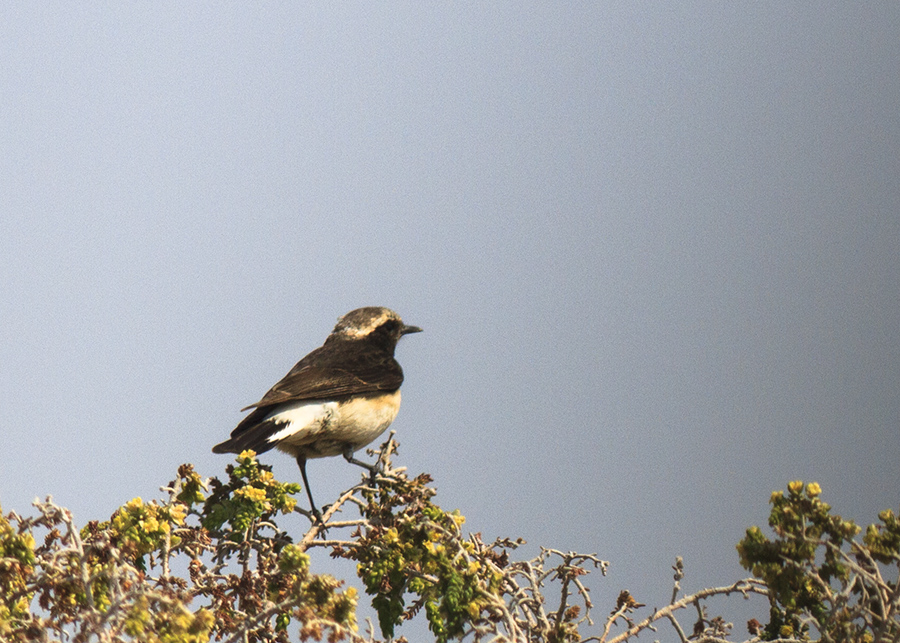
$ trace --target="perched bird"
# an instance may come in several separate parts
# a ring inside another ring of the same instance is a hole
[[[369,444],[384,432],[398,414],[401,398],[399,389],[403,381],[403,371],[393,355],[397,344],[402,335],[421,332],[421,328],[404,324],[396,313],[384,307],[363,307],[341,316],[323,345],[304,357],[256,403],[241,410],[255,409],[231,432],[231,438],[213,447],[213,453],[238,453],[250,449],[260,453],[276,448],[296,457],[314,516],[320,516],[312,497],[306,473],[307,459],[341,455],[350,462],[372,468],[352,457],[355,451]]]

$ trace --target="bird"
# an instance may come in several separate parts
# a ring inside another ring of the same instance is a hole
[[[421,332],[422,328],[405,324],[397,313],[385,307],[361,307],[341,316],[322,346],[305,356],[257,402],[246,407],[242,411],[253,409],[232,431],[229,439],[213,447],[213,453],[240,453],[249,449],[261,454],[274,448],[293,456],[298,464],[314,517],[321,520],[321,514],[314,503],[306,471],[306,460],[341,455],[348,461],[367,468],[374,473],[374,467],[354,458],[354,452],[368,445],[384,432],[396,417],[401,402],[400,387],[404,379],[402,368],[394,357],[396,345],[404,335]]]

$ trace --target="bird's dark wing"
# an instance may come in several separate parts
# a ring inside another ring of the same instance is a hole
[[[288,374],[270,389],[260,401],[243,409],[268,407],[283,402],[323,399],[384,391],[395,391],[403,382],[402,368],[391,355],[375,350],[361,350],[356,346],[349,346],[345,351],[343,346],[327,345],[314,351],[298,362]]]
[[[389,372],[383,368],[369,372],[361,371],[353,372],[343,369],[312,366],[308,366],[299,371],[290,373],[269,390],[261,400],[243,409],[267,407],[284,402],[323,399],[383,391],[396,390],[402,384],[403,376],[399,366]]]

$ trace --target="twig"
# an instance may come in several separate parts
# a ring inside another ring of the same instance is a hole
[[[676,611],[688,606],[700,600],[718,595],[729,595],[735,592],[739,592],[743,594],[752,593],[768,596],[768,590],[759,580],[748,578],[739,581],[730,586],[710,588],[698,591],[656,611],[652,615],[626,631],[609,640],[609,643],[620,643],[636,635],[661,618],[667,618]],[[599,640],[605,643],[605,639]]]

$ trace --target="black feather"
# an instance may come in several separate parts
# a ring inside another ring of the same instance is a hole
[[[276,443],[270,442],[266,439],[279,429],[279,425],[272,421],[264,421],[264,417],[271,411],[267,408],[259,408],[250,414],[232,431],[231,438],[213,447],[212,452],[217,453],[239,453],[250,448],[257,453],[263,453],[275,447]]]

